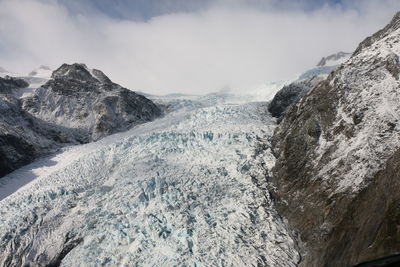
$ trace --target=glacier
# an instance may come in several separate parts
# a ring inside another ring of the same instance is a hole
[[[276,211],[269,193],[270,186],[268,178],[275,161],[270,148],[270,142],[276,123],[267,111],[267,102],[241,101],[244,97],[220,94],[187,98],[156,100],[168,111],[164,117],[135,127],[125,132],[112,135],[93,143],[66,148],[61,152],[20,169],[3,178],[0,187],[0,192],[6,192],[0,202],[0,266],[238,266],[296,266],[300,259],[297,246],[285,223]]]

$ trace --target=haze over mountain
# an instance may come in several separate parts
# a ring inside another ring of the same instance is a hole
[[[242,91],[262,86],[271,81],[290,79],[315,65],[321,57],[340,51],[353,51],[361,39],[380,28],[400,7],[400,2],[396,0],[314,1],[278,1],[274,0],[262,1],[221,0],[195,1],[170,0],[166,1],[119,1],[111,4],[107,1],[89,1],[2,0],[0,4],[0,36],[0,65],[16,73],[28,73],[39,65],[44,64],[54,69],[64,63],[82,62],[100,69],[109,74],[110,78],[129,88],[155,94],[163,95],[171,93],[202,94],[227,89]]]
[[[142,1],[70,0],[5,0],[0,3],[0,57],[0,94],[0,266],[184,266],[369,267],[373,266],[392,267],[400,265],[400,11],[369,34],[361,37],[353,48],[347,49],[356,37],[398,8],[399,1],[376,0],[222,1],[166,0],[162,5],[155,0]],[[99,69],[99,65],[135,84],[128,89],[114,82]],[[100,63],[91,70],[82,60]],[[78,59],[73,63],[53,63],[62,60]],[[151,94],[152,85],[164,93]]]

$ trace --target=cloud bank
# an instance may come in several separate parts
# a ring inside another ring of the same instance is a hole
[[[196,11],[170,12],[141,21],[131,19],[114,17],[87,7],[80,9],[77,3],[72,11],[59,1],[33,0],[0,0],[0,66],[16,72],[25,73],[42,64],[56,68],[63,63],[84,62],[90,67],[103,70],[112,80],[133,90],[138,90],[150,93],[161,94],[176,92],[194,94],[199,94],[217,91],[224,88],[235,90],[247,90],[271,81],[287,79],[315,65],[321,57],[340,51],[352,52],[365,37],[387,24],[396,11],[400,9],[400,3],[396,0],[350,0],[339,3],[328,3],[313,9],[305,8],[304,1],[282,1],[278,6],[275,1],[216,1]]]

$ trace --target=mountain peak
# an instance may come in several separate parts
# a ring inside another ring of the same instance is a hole
[[[77,80],[82,81],[93,81],[94,77],[92,75],[90,71],[85,64],[80,63],[68,64],[65,63],[52,73],[51,78],[55,79],[56,78],[68,78]]]
[[[110,79],[101,71],[96,69],[90,70],[84,63],[64,64],[52,73],[51,77],[52,79],[61,78],[72,79],[76,81],[87,82],[93,82],[97,83],[99,82],[104,84],[108,84],[112,83]]]

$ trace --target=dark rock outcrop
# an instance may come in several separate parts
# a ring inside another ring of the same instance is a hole
[[[273,137],[273,150],[277,159],[272,179],[277,208],[298,237],[303,259],[300,266],[349,266],[362,262],[394,254],[400,252],[400,133],[399,129],[400,99],[399,65],[398,60],[400,52],[400,17],[398,13],[388,26],[362,43],[350,60],[345,63],[329,75],[327,79],[316,86],[296,104],[290,107]]]
[[[330,73],[339,67],[341,63],[349,59],[351,53],[339,52],[338,53],[325,57],[323,57],[317,66],[301,74],[298,79],[290,84],[285,86],[279,91],[277,93],[269,104],[268,109],[272,116],[278,118],[277,122],[280,123],[286,110],[290,107],[298,102],[308,91],[314,87],[320,82],[326,78]]]
[[[278,122],[280,122],[282,116],[289,107],[296,103],[312,88],[319,82],[323,80],[323,78],[318,76],[312,76],[314,77],[307,78],[303,80],[297,81],[285,86],[279,91],[277,93],[269,104],[268,109],[272,116],[278,118]]]
[[[66,144],[77,144],[82,142],[73,130],[60,127],[47,123],[25,112],[21,107],[21,101],[11,94],[0,94],[0,177],[31,162],[36,158],[45,155]]]
[[[359,54],[362,50],[369,47],[377,41],[378,41],[384,38],[393,32],[400,28],[400,12],[396,13],[391,22],[382,29],[375,33],[371,36],[368,37],[360,43],[354,53],[354,55],[355,55]]]
[[[5,78],[0,77],[0,93],[11,93],[13,89],[14,90],[16,89],[25,88],[29,86],[29,85],[25,80],[8,76],[3,77]]]

